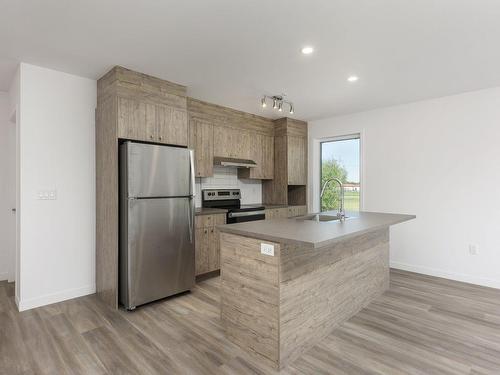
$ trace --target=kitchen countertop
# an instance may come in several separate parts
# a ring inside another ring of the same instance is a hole
[[[203,215],[222,214],[226,214],[227,212],[227,210],[226,209],[214,208],[205,208],[197,207],[195,213],[196,216]]]
[[[276,219],[223,225],[216,227],[222,232],[256,238],[274,242],[287,243],[295,245],[303,245],[311,247],[318,248],[332,243],[341,240],[367,232],[414,219],[415,215],[381,213],[373,212],[347,212],[348,218],[343,222],[336,221],[328,222],[317,222],[298,218]],[[327,215],[336,215],[336,211],[321,213]]]

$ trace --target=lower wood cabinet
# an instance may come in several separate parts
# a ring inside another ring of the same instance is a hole
[[[307,213],[307,206],[303,205],[304,206],[289,206],[288,209],[288,217],[293,217],[306,215]]]
[[[291,206],[279,208],[266,209],[265,212],[266,219],[286,218],[298,216],[302,216],[307,214],[307,206],[303,205],[304,206]]]
[[[220,247],[219,232],[216,228],[217,225],[225,224],[225,214],[216,214],[214,215],[202,215],[196,216],[195,221],[195,274],[199,275],[210,272],[215,271],[220,269]]]

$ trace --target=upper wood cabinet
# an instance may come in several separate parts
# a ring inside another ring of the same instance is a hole
[[[188,129],[187,114],[186,110],[171,107],[162,105],[156,105],[156,127],[153,136],[156,137],[156,141],[160,143],[187,146],[188,142]]]
[[[187,100],[184,87],[176,84],[119,67],[115,67],[106,75],[98,81],[98,102],[111,97],[117,104],[116,122],[118,138],[184,146],[188,146]],[[109,122],[108,126],[115,126]]]
[[[246,159],[250,159],[250,147],[251,137],[249,132],[245,130],[222,126],[214,126],[214,156],[233,158]]]
[[[195,156],[195,172],[197,177],[208,177],[213,175],[214,140],[214,127],[212,123],[203,119],[192,118],[190,121],[190,127],[193,134],[192,147],[194,148]]]
[[[120,138],[160,143],[187,146],[188,140],[188,132],[187,115],[186,110],[171,107],[163,105],[146,103],[140,100],[118,97],[118,137]]]
[[[307,185],[307,138],[303,137],[295,136],[288,135],[287,137],[288,179],[288,185]]]
[[[262,193],[263,202],[269,204],[298,205],[305,205],[307,200],[306,198],[307,172],[307,123],[305,122],[288,118],[283,118],[274,121],[274,176],[272,180],[263,180]]]
[[[274,179],[274,137],[255,133],[251,135],[249,142],[250,150],[249,160],[250,159],[256,162],[257,166],[252,168],[238,170],[238,175],[240,178],[255,179]]]

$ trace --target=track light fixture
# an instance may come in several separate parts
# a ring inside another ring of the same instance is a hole
[[[284,94],[280,94],[282,95],[278,95],[270,96],[264,95],[261,100],[261,104],[263,108],[266,108],[267,106],[266,100],[268,99],[272,100],[273,105],[273,109],[278,109],[279,113],[283,111],[283,106],[284,104],[288,105],[289,109],[289,113],[292,114],[294,113],[294,107],[293,103],[284,99],[286,95]]]

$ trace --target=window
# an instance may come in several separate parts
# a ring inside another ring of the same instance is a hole
[[[354,135],[339,137],[326,141],[320,143],[320,189],[324,186],[325,182],[334,177],[338,178],[343,183],[344,189],[345,210],[350,211],[359,211],[360,207],[360,135]],[[336,210],[340,207],[340,190],[338,184],[333,181],[326,186],[323,195],[320,199],[320,205],[321,211]]]

